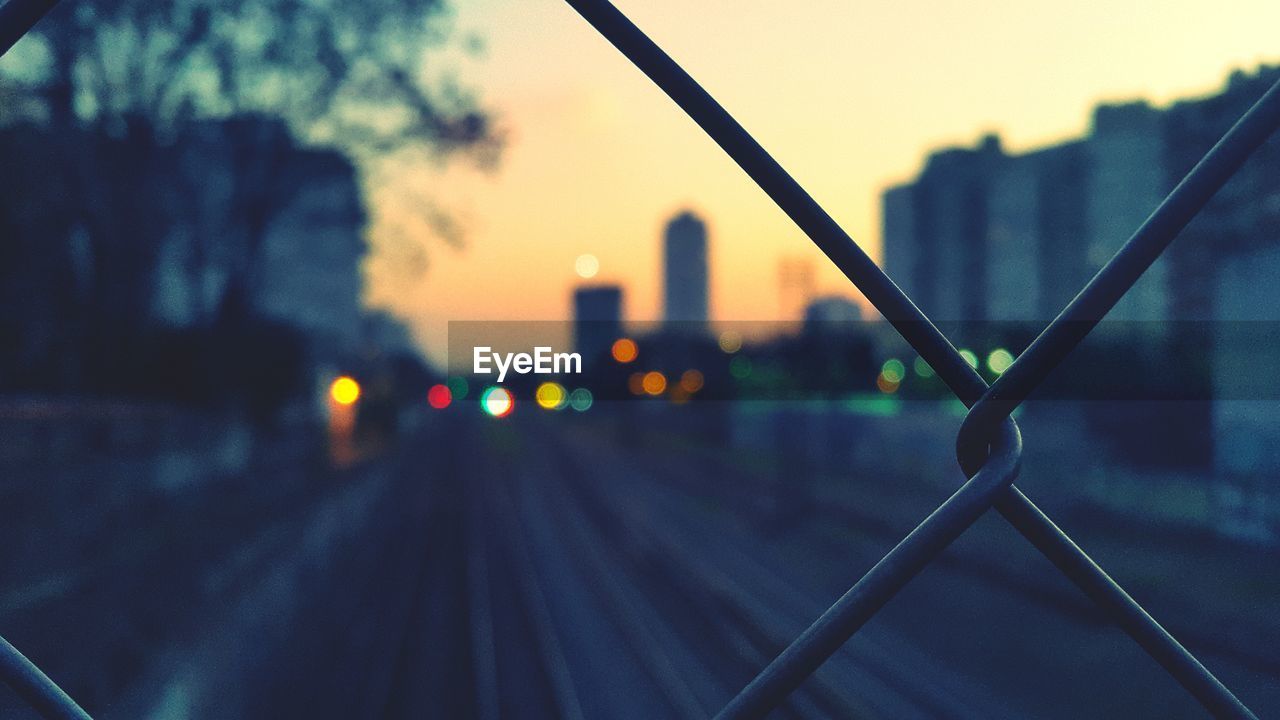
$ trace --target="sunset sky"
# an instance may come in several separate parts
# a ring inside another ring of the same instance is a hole
[[[1159,102],[1215,90],[1233,68],[1280,61],[1280,4],[1272,0],[1229,2],[1047,2],[1039,0],[892,2],[721,0],[618,0],[617,5],[684,66],[803,184],[874,258],[880,258],[878,193],[886,186],[913,176],[927,151],[946,144],[970,144],[986,131],[999,131],[1009,149],[1027,148],[1084,132],[1094,103],[1143,97]],[[561,0],[465,0],[457,3],[456,31],[482,37],[485,50],[472,58],[441,58],[496,111],[509,139],[500,167],[488,174],[460,166],[413,178],[414,184],[465,222],[465,248],[427,242],[430,265],[425,274],[407,274],[385,255],[369,262],[369,303],[391,308],[408,320],[433,357],[442,357],[446,321],[486,319],[567,319],[577,256],[590,252],[601,260],[597,281],[618,282],[626,288],[626,315],[634,321],[659,317],[659,238],[663,222],[680,208],[693,208],[710,222],[713,316],[720,320],[769,320],[781,315],[777,265],[781,258],[814,258],[820,291],[854,295],[851,288],[790,222],[683,113]],[[372,240],[378,248],[382,226],[374,225]]]

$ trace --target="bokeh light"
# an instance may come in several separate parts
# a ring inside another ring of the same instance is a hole
[[[650,371],[643,376],[642,382],[642,386],[645,393],[652,396],[661,395],[665,390],[667,386],[667,379],[663,373],[656,371]]]
[[[889,382],[896,384],[900,384],[904,378],[906,372],[904,364],[896,358],[890,358],[884,362],[882,366],[881,375]]]
[[[739,351],[742,346],[742,337],[740,333],[732,330],[727,330],[720,333],[718,340],[719,346],[723,352],[731,354]]]
[[[894,380],[888,377],[883,372],[878,375],[876,383],[878,388],[882,393],[891,394],[896,393],[900,386],[900,381]]]
[[[965,361],[972,369],[977,369],[979,363],[977,355],[972,351],[963,347],[959,352],[959,353]]]
[[[428,404],[435,409],[445,409],[451,404],[453,397],[452,392],[448,386],[443,384],[436,384],[429,389],[427,396]]]
[[[750,359],[744,356],[735,356],[731,361],[729,367],[729,373],[736,379],[741,380],[750,376],[752,371],[752,364]]]
[[[997,348],[988,355],[987,361],[987,365],[990,370],[997,375],[1002,374],[1012,365],[1015,359],[1012,353],[1003,348]]]
[[[569,404],[575,411],[584,412],[590,409],[593,404],[593,396],[590,390],[586,388],[577,388],[570,393],[569,398]]]
[[[480,402],[482,409],[491,416],[499,418],[506,417],[514,410],[514,399],[510,392],[503,387],[488,387],[481,395]]]
[[[638,355],[638,347],[634,340],[627,338],[620,338],[614,342],[611,349],[611,353],[614,360],[620,363],[629,363],[635,360]]]
[[[684,392],[692,394],[700,390],[704,386],[705,380],[703,375],[698,369],[689,369],[682,374],[680,379],[679,386]]]
[[[353,378],[346,376],[340,376],[333,381],[330,387],[330,396],[334,402],[339,405],[346,406],[352,405],[359,399],[361,392],[360,386]]]
[[[643,395],[645,391],[643,383],[644,379],[644,373],[640,372],[635,372],[630,375],[628,379],[628,389],[631,394],[638,396]]]
[[[928,363],[921,357],[917,356],[913,362],[913,369],[916,375],[922,378],[928,378],[933,377],[936,373]]]
[[[558,383],[549,381],[539,385],[535,393],[535,400],[538,405],[544,409],[551,410],[558,410],[563,408],[568,401],[568,394],[565,388]]]
[[[582,254],[575,259],[575,271],[581,278],[588,279],[595,277],[599,270],[599,261],[596,256],[589,254]]]

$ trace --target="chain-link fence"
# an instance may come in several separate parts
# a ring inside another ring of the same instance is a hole
[[[1010,415],[1125,294],[1185,226],[1280,124],[1280,84],[1270,89],[1175,188],[1131,238],[999,379],[989,387],[953,345],[789,174],[729,114],[674,61],[606,0],[565,0],[678,104],[778,205],[841,270],[970,409],[956,440],[957,455],[968,481],[912,531],[750,682],[717,716],[723,718],[756,718],[775,708],[900,590],[980,517],[993,507],[1217,718],[1254,718],[1253,713],[1114,581],[1013,483],[1020,466],[1022,436]],[[46,718],[88,718],[87,714],[14,647],[0,639],[0,676]],[[10,0],[0,7],[0,54],[6,51],[54,4],[54,0]]]
[[[1022,438],[1010,414],[1092,329],[1250,155],[1280,124],[1280,84],[1272,88],[1193,169],[1119,251],[998,380],[990,387],[940,332],[813,199],[703,88],[607,0],[566,0],[582,16],[677,103],[748,174],[854,284],[970,409],[957,438],[957,454],[969,481],[902,540],[771,663],[718,714],[721,718],[760,718],[779,704],[936,556],[989,509],[994,508],[1090,597],[1216,717],[1255,717],[1203,664],[1184,648],[1013,484],[1019,468]]]

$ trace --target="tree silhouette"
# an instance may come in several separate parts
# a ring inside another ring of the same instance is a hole
[[[473,95],[448,77],[428,74],[429,55],[449,43],[448,10],[445,0],[369,0],[354,3],[335,0],[176,0],[160,3],[143,0],[106,0],[60,6],[36,27],[28,41],[27,62],[17,82],[43,101],[45,119],[57,127],[87,122],[113,128],[142,120],[162,133],[189,119],[251,113],[283,117],[301,140],[340,145],[352,155],[388,153],[415,143],[443,156],[466,151],[482,162],[491,161],[499,143],[490,117],[479,108]]]

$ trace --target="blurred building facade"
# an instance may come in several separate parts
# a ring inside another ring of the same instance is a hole
[[[854,301],[844,296],[836,295],[827,295],[816,298],[806,305],[803,314],[804,321],[806,328],[813,326],[818,327],[836,325],[855,326],[863,320],[860,306]]]
[[[307,385],[304,367],[356,354],[361,341],[365,213],[359,179],[352,163],[338,152],[301,146],[280,120],[247,116],[189,124],[162,138],[142,124],[111,133],[94,127],[56,136],[39,125],[17,125],[0,130],[0,157],[10,171],[0,183],[0,266],[0,374],[6,391],[100,393],[183,398],[226,395],[214,385],[238,374],[244,383],[277,386],[284,381]]]
[[[685,211],[673,218],[666,226],[664,233],[663,275],[664,321],[676,328],[692,328],[707,323],[709,316],[708,234],[705,222],[692,212]]]
[[[1254,74],[1235,73],[1223,91],[1210,97],[1183,100],[1163,109],[1138,101],[1097,107],[1088,136],[1021,154],[1006,154],[995,136],[987,136],[974,148],[946,148],[930,155],[918,178],[885,191],[882,200],[885,268],[931,318],[946,320],[1051,320],[1130,236],[1191,167],[1280,74],[1280,67],[1263,67]],[[1279,174],[1268,150],[1251,160],[1183,235],[1201,236],[1176,242],[1108,316],[1112,320],[1153,321],[1215,318],[1213,269],[1223,254],[1237,254],[1266,240],[1266,214]]]
[[[933,317],[944,320],[981,318],[987,315],[985,286],[988,266],[989,205],[986,201],[998,166],[1005,157],[997,137],[988,135],[974,149],[952,148],[931,155],[918,179],[906,193],[907,198],[886,205],[885,236],[886,253],[894,252],[889,262],[910,258],[895,274],[902,276],[904,285],[914,290],[916,303]],[[896,212],[908,211],[910,219],[889,215],[889,206]]]
[[[361,336],[363,285],[359,267],[367,248],[363,236],[366,218],[356,168],[344,155],[330,150],[298,148],[282,122],[257,118],[238,118],[228,121],[197,124],[174,144],[174,179],[192,195],[178,208],[159,253],[153,308],[155,320],[178,327],[197,325],[214,317],[229,292],[244,292],[253,313],[294,326],[327,352],[354,350]]]
[[[266,316],[297,326],[316,341],[334,348],[352,348],[361,338],[363,281],[360,268],[367,249],[363,234],[365,212],[353,164],[339,153],[326,151],[302,151],[281,167],[281,182],[293,187],[290,200],[281,208],[266,229],[259,255],[261,266],[254,290],[256,304]]]
[[[816,285],[816,269],[811,257],[783,257],[778,260],[778,277],[780,317],[786,320],[804,316],[805,310],[813,299]]]
[[[1185,175],[1280,77],[1280,67],[1263,66],[1253,73],[1235,72],[1218,93],[1177,101],[1162,109],[1141,101],[1098,106],[1086,137],[1021,154],[1005,154],[991,137],[971,149],[945,149],[931,154],[917,179],[885,191],[882,202],[885,269],[933,319],[1025,321],[1037,329],[1052,319],[1113,255]],[[1160,344],[1184,349],[1183,360],[1202,367],[1214,400],[1206,419],[1224,532],[1254,536],[1267,534],[1265,518],[1280,501],[1280,382],[1270,370],[1280,364],[1280,211],[1280,138],[1273,137],[1254,153],[1108,315],[1114,335],[1141,350]]]
[[[1215,465],[1219,480],[1217,500],[1221,509],[1221,529],[1233,535],[1274,540],[1280,533],[1275,519],[1280,500],[1280,408],[1280,332],[1280,141],[1273,136],[1248,160],[1171,247],[1175,307],[1186,317],[1212,319],[1211,361],[1215,399],[1213,412]],[[1279,66],[1257,74],[1234,73],[1223,93],[1207,98],[1176,103],[1169,111],[1166,163],[1171,173],[1185,173],[1207,151],[1280,75]]]
[[[607,356],[613,342],[622,336],[623,290],[618,285],[597,285],[577,288],[573,296],[574,317],[573,336],[574,350],[582,357],[584,366],[591,366],[600,358]]]
[[[1168,177],[1163,156],[1166,139],[1163,131],[1164,117],[1162,112],[1143,102],[1099,106],[1095,111],[1090,136],[1085,140],[1087,168],[1079,180],[1084,195],[1082,209],[1087,220],[1081,228],[1088,260],[1084,277],[1076,277],[1076,291],[1106,263],[1157,206],[1176,180]],[[1146,272],[1109,315],[1111,319],[1129,321],[1163,321],[1172,317],[1169,277],[1170,260],[1162,257]],[[1072,296],[1060,297],[1059,309]]]

